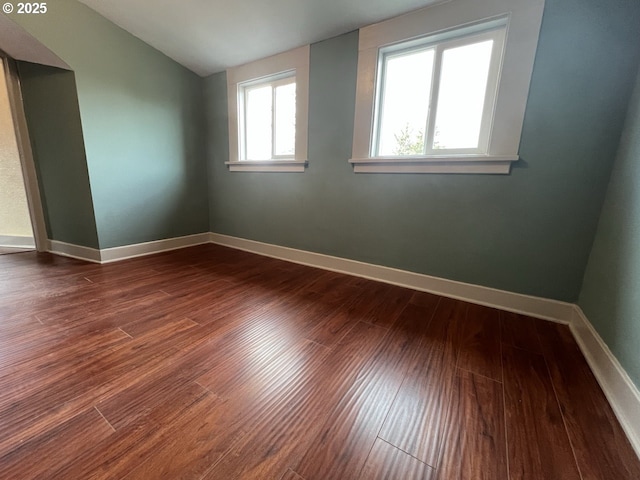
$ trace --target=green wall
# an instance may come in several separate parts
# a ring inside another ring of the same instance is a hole
[[[640,338],[640,78],[639,74],[605,201],[579,299],[579,305],[635,383],[640,388],[640,356],[639,352]]]
[[[48,13],[41,15],[11,15],[14,20],[71,66],[75,74],[90,183],[100,249],[208,231],[206,167],[203,136],[202,79],[78,2],[71,0],[57,0],[48,4]],[[40,83],[41,88],[48,89],[47,83]]]
[[[48,238],[73,244],[98,248],[98,240],[82,133],[75,80],[73,72],[24,62],[20,62],[18,66],[25,111],[37,174],[47,229]]]
[[[352,32],[311,46],[309,117],[309,169],[303,174],[229,172],[224,164],[228,157],[225,73],[206,78],[205,94],[208,117],[209,198],[210,226],[214,232],[353,259],[466,282],[565,301],[576,301],[595,231],[638,62],[637,26],[640,22],[640,3],[627,0],[606,3],[594,0],[547,0],[520,149],[521,159],[509,176],[477,175],[442,175],[354,174],[347,160],[351,154],[355,96],[358,35]]]

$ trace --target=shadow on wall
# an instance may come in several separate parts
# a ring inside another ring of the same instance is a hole
[[[18,67],[22,90],[25,112],[43,206],[48,238],[54,240],[95,248],[98,248],[98,241],[86,160],[74,72],[26,62],[19,62]]]
[[[200,79],[193,74],[169,78],[152,78],[152,72],[146,72],[139,78],[133,75],[104,78],[94,72],[86,71],[78,76],[83,131],[100,248],[105,248],[175,237],[208,231],[207,179],[204,159],[204,120]]]
[[[0,246],[9,246],[16,245],[34,247],[34,241],[20,156],[15,129],[6,76],[4,67],[0,62]]]
[[[637,78],[635,91],[630,106],[616,161],[608,188],[593,247],[585,275],[579,303],[587,316],[638,387],[640,387],[640,356],[637,351],[640,340],[640,221],[640,74]]]

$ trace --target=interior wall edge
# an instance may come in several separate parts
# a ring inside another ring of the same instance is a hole
[[[576,304],[570,324],[571,331],[597,380],[636,453],[640,459],[640,390],[635,384],[584,313],[580,306]]]

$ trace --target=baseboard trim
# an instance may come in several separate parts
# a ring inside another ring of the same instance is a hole
[[[51,253],[63,256],[95,263],[101,263],[100,258],[100,250],[92,248],[49,239],[46,245],[47,251]]]
[[[109,263],[137,257],[169,251],[203,244],[210,243],[209,232],[197,234],[141,243],[123,246],[108,248],[100,250],[100,263]]]
[[[323,269],[370,279],[435,294],[536,317],[561,323],[568,324],[572,316],[573,304],[500,290],[431,276],[318,253],[305,251],[211,232],[209,240],[213,243],[283,260]]]
[[[614,412],[639,458],[640,458],[640,392],[624,369],[578,305],[574,305],[573,317],[570,326],[572,332],[590,367],[597,379]]]
[[[197,234],[122,246],[103,249],[96,249],[54,240],[47,240],[47,250],[51,253],[86,261],[103,264],[179,249],[207,243],[210,243],[209,232]]]
[[[6,235],[0,235],[0,246],[8,247],[25,248],[35,248],[36,247],[34,238],[28,236]]]

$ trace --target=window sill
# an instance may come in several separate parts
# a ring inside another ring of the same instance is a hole
[[[246,160],[244,161],[229,161],[224,163],[228,166],[230,171],[257,172],[304,172],[308,162],[307,160],[268,160],[252,161]]]
[[[436,173],[459,174],[510,174],[511,163],[519,159],[518,155],[440,155],[438,156],[410,157],[383,157],[350,159],[349,163],[353,165],[355,173]]]

